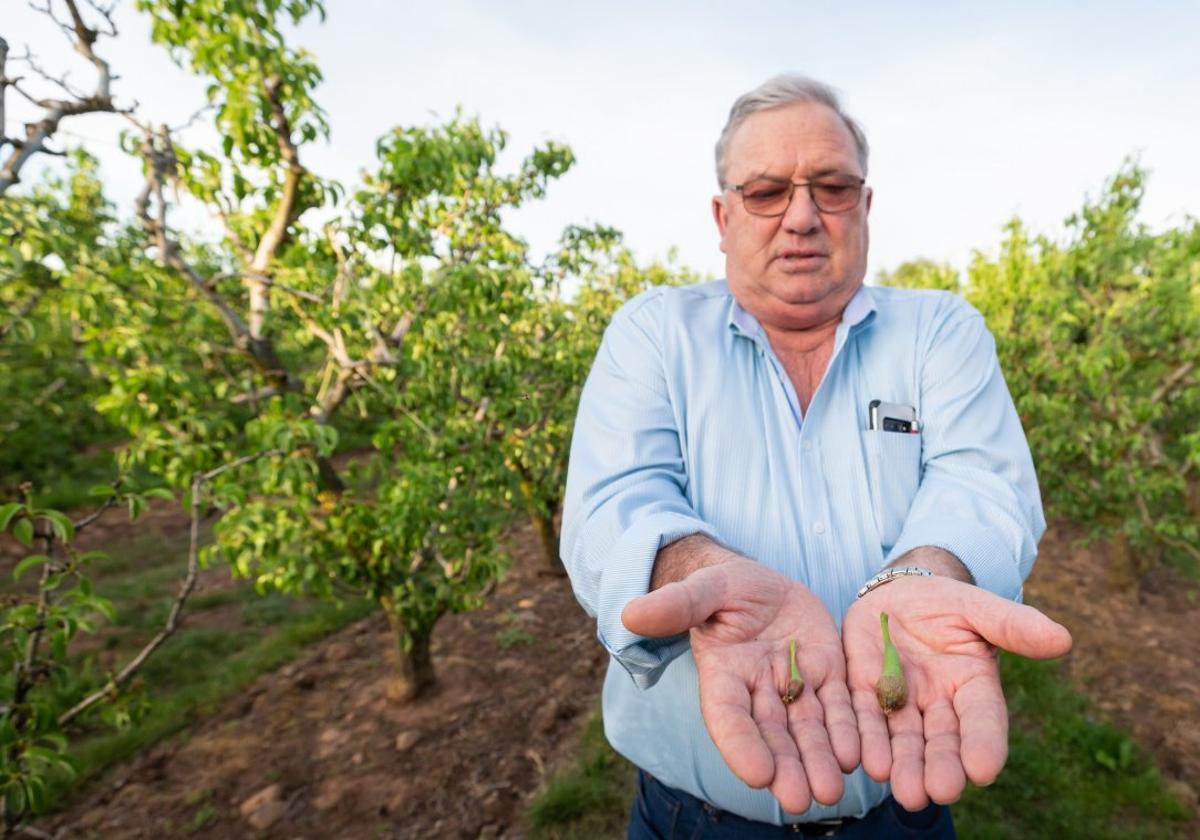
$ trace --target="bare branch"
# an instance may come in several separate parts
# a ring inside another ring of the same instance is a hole
[[[68,81],[69,71],[60,76],[55,76],[38,64],[33,55],[27,51],[25,55],[17,59],[25,62],[31,71],[46,81],[58,87],[69,96],[75,99],[87,99],[87,94],[71,86]],[[45,99],[40,99],[33,103],[43,107],[51,107],[53,100]]]
[[[191,490],[191,522],[187,570],[163,627],[105,686],[93,693],[59,716],[57,725],[64,727],[93,706],[113,696],[144,664],[147,660],[181,625],[181,617],[184,606],[195,586],[199,570],[199,532],[202,509],[202,491],[206,483],[226,472],[263,458],[284,454],[282,449],[274,449],[243,457],[194,477]]]
[[[113,493],[108,497],[105,500],[97,510],[72,524],[76,533],[86,528],[99,519],[108,510],[115,506],[119,503],[119,497],[117,493],[121,483],[119,479],[112,483]]]
[[[276,288],[290,295],[313,303],[322,304],[326,301],[318,295],[282,284],[273,280],[269,277],[252,271],[244,272],[242,276],[249,278],[269,288]]]
[[[42,390],[32,402],[32,407],[39,408],[46,404],[52,396],[66,386],[66,379],[63,377],[58,377]]]
[[[361,371],[359,379],[366,384],[377,385],[366,373],[370,368],[394,364],[393,350],[400,350],[416,318],[416,313],[409,312],[400,317],[390,332],[386,340],[378,340],[367,359],[357,362],[346,359],[337,358],[340,369],[335,383],[318,401],[309,411],[318,423],[328,423],[336,412],[353,391],[355,378],[353,374],[356,369]]]
[[[332,225],[326,225],[325,232],[336,260],[337,269],[331,295],[331,300],[333,313],[336,318],[344,300],[349,276],[348,262],[342,245],[337,240],[336,233]]]
[[[1158,404],[1189,376],[1196,367],[1196,361],[1187,361],[1176,368],[1169,374],[1155,391],[1151,398],[1152,402]]]
[[[19,181],[21,169],[34,154],[49,152],[45,144],[54,135],[63,119],[88,113],[106,112],[113,113],[129,112],[114,106],[111,91],[112,74],[108,63],[96,54],[93,48],[99,30],[87,27],[74,0],[65,0],[73,22],[69,25],[57,19],[48,0],[44,6],[30,4],[37,10],[46,14],[67,33],[74,49],[83,56],[97,69],[97,82],[95,91],[89,96],[78,96],[66,85],[65,78],[56,81],[71,95],[70,99],[35,99],[19,87],[16,81],[4,77],[0,90],[10,86],[45,110],[41,119],[26,125],[26,137],[19,141],[14,138],[4,138],[14,147],[0,169],[0,196]],[[109,32],[116,34],[111,19],[105,10],[92,6],[109,22]],[[0,136],[4,125],[0,119]]]
[[[261,238],[249,268],[259,275],[267,275],[272,260],[285,238],[288,228],[295,219],[300,183],[305,171],[300,163],[297,149],[291,138],[291,130],[281,99],[282,78],[272,75],[264,81],[264,87],[272,112],[272,126],[275,132],[282,157],[287,166],[278,204],[271,222]],[[249,279],[246,284],[250,296],[249,331],[254,338],[260,339],[265,335],[266,317],[270,306],[266,286],[260,281]]]
[[[24,659],[17,663],[13,695],[12,708],[19,708],[24,704],[26,696],[33,687],[36,679],[35,668],[38,656],[38,652],[46,627],[46,619],[51,603],[51,589],[48,585],[51,575],[56,571],[54,562],[55,544],[53,532],[38,532],[37,536],[43,541],[44,550],[47,560],[43,563],[38,586],[38,596],[34,623],[27,641]]]
[[[135,203],[135,212],[145,232],[154,240],[160,261],[180,274],[210,302],[225,323],[235,347],[249,356],[261,370],[278,384],[291,380],[269,339],[255,339],[244,320],[214,287],[212,280],[204,277],[184,259],[179,243],[172,238],[167,223],[167,206],[163,186],[176,178],[178,163],[170,133],[164,125],[156,130],[142,125],[144,136],[139,152],[147,164],[147,182]]]
[[[185,122],[177,126],[172,127],[168,130],[171,135],[176,134],[189,128],[194,124],[206,113],[216,107],[213,103],[209,103],[195,111]]]
[[[230,399],[230,403],[234,405],[256,402],[276,396],[291,392],[302,392],[302,386],[298,383],[289,382],[287,388],[281,388],[272,386],[264,387],[252,392],[236,395]]]
[[[8,44],[4,38],[0,36],[0,150],[7,142],[5,100],[6,89],[9,85],[9,81],[6,75],[6,67],[8,52]]]
[[[1139,492],[1135,497],[1140,516],[1144,525],[1154,538],[1169,546],[1189,554],[1194,561],[1200,561],[1200,549],[1183,540],[1176,539],[1160,532],[1155,528],[1156,522],[1151,513],[1145,500]]]

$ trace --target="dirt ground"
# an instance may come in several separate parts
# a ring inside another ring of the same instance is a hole
[[[594,705],[605,658],[566,581],[532,573],[537,542],[526,528],[513,536],[519,555],[531,562],[516,565],[479,612],[447,617],[439,624],[433,650],[440,686],[410,706],[396,706],[385,697],[390,633],[381,615],[356,623],[306,651],[303,657],[230,699],[219,713],[94,784],[70,809],[37,827],[61,838],[301,838],[460,838],[521,836],[515,825],[529,796],[552,766],[570,753],[571,743]]]
[[[408,708],[395,706],[385,698],[387,631],[381,616],[361,622],[308,649],[301,659],[259,680],[212,717],[93,784],[71,808],[38,827],[62,838],[165,838],[513,838],[525,836],[521,814],[554,764],[570,756],[578,729],[594,706],[605,662],[591,626],[563,581],[531,573],[536,543],[527,529],[514,536],[522,560],[477,613],[448,617],[439,625],[434,651],[442,686]],[[1196,595],[1164,573],[1149,578],[1137,594],[1109,592],[1100,554],[1076,549],[1062,531],[1048,534],[1026,598],[1069,627],[1077,640],[1066,667],[1072,681],[1092,695],[1101,714],[1130,732],[1153,755],[1169,784],[1195,807],[1200,772],[1200,666],[1191,654],[1200,615]]]
[[[1056,527],[1042,539],[1038,562],[1025,588],[1028,601],[1071,629],[1076,645],[1067,658],[1067,672],[1072,683],[1087,694],[1102,717],[1128,733],[1153,756],[1166,782],[1195,814],[1200,810],[1200,659],[1196,658],[1197,630],[1200,626],[1200,584],[1187,582],[1163,568],[1144,576],[1137,588],[1114,592],[1107,581],[1107,559],[1103,546],[1080,547],[1073,543],[1079,532]]]

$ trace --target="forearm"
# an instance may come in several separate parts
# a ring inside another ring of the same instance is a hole
[[[943,549],[931,546],[922,546],[909,551],[888,564],[888,568],[913,565],[920,566],[929,570],[935,574],[947,577],[974,585],[975,581],[974,577],[966,566],[953,554]]]
[[[656,590],[669,583],[682,580],[699,569],[725,562],[742,556],[702,534],[693,534],[672,542],[659,550],[656,555],[649,587],[651,591]]]

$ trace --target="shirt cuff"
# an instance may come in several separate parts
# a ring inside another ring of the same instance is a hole
[[[885,559],[885,567],[911,550],[926,546],[943,549],[957,557],[970,572],[979,587],[1012,601],[1022,601],[1023,588],[1017,560],[1008,554],[1004,548],[1010,541],[986,526],[951,520],[921,521],[907,523],[899,539]]]
[[[654,561],[660,548],[688,535],[703,534],[716,541],[717,537],[713,529],[701,520],[678,513],[661,512],[640,520],[626,531],[613,547],[603,565],[597,608],[597,636],[600,642],[631,677],[638,688],[645,689],[654,685],[670,662],[689,648],[690,642],[686,634],[670,637],[647,637],[632,633],[621,622],[622,611],[630,601],[648,592]]]

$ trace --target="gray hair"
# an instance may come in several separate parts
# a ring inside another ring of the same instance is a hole
[[[720,135],[715,148],[716,167],[719,186],[724,188],[725,160],[729,144],[735,132],[748,117],[756,112],[775,109],[798,103],[816,103],[828,107],[838,115],[851,133],[856,145],[858,158],[864,177],[867,173],[868,147],[865,135],[856,121],[843,111],[837,95],[830,86],[810,78],[794,74],[782,74],[769,79],[758,87],[738,98],[731,108],[727,122]]]

